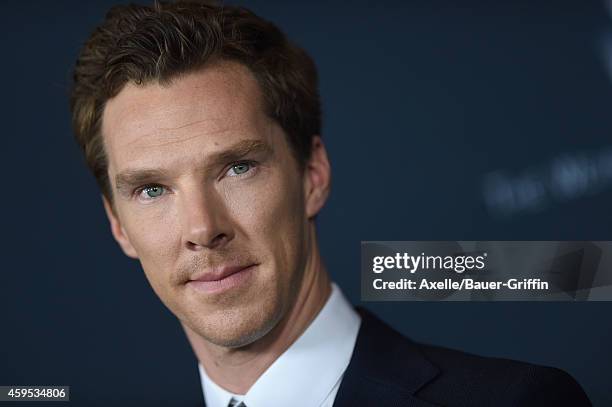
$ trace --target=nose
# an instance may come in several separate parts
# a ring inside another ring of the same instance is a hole
[[[183,238],[184,244],[189,250],[196,251],[202,250],[206,248],[211,249],[220,249],[233,239],[234,235],[226,205],[218,192],[213,189],[205,190],[200,186],[184,192],[181,202],[181,214],[183,230]]]

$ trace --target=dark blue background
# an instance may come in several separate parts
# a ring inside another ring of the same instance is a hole
[[[562,199],[553,197],[505,211],[487,204],[483,187],[487,174],[500,171],[511,177],[542,178],[560,157],[590,161],[612,148],[612,86],[606,64],[606,40],[612,21],[603,1],[486,1],[359,1],[325,2],[248,1],[243,4],[276,23],[311,53],[319,66],[324,107],[324,137],[333,166],[333,193],[319,220],[321,247],[330,273],[354,303],[359,303],[360,240],[612,240],[612,185],[589,185]],[[2,145],[2,271],[0,279],[0,385],[71,384],[73,405],[110,405],[147,400],[148,405],[175,397],[183,385],[197,381],[194,357],[174,317],[165,309],[149,287],[138,263],[123,256],[110,234],[98,191],[72,138],[67,100],[72,66],[81,45],[112,1],[4,1],[0,13]],[[612,303],[370,303],[365,305],[411,338],[482,354],[513,358],[566,369],[583,385],[595,405],[612,405],[609,382],[612,371]]]

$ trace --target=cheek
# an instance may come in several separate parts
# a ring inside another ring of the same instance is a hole
[[[305,228],[306,219],[301,184],[287,176],[283,176],[283,172],[270,170],[268,174],[248,184],[240,187],[228,187],[224,192],[225,198],[240,235],[246,238],[246,246],[273,260],[278,271],[285,274],[299,266],[304,248]]]
[[[142,209],[136,213],[130,213],[125,217],[124,228],[131,243],[138,255],[146,275],[151,280],[161,279],[164,271],[175,261],[179,253],[180,241],[179,229],[176,223],[176,216],[172,215],[170,210],[160,205],[159,207]]]

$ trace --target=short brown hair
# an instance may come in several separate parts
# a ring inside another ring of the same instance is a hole
[[[266,113],[284,129],[296,158],[302,168],[310,156],[312,136],[321,133],[321,114],[316,67],[312,60],[303,50],[292,44],[276,26],[244,8],[231,6],[220,6],[193,1],[155,2],[152,6],[130,5],[116,6],[110,9],[101,25],[96,28],[84,45],[76,62],[70,104],[75,137],[84,152],[87,163],[105,196],[112,200],[112,190],[108,177],[108,164],[101,132],[101,119],[106,102],[118,94],[127,83],[145,84],[154,81],[168,83],[179,75],[203,68],[206,64],[218,59],[236,61],[247,66],[254,75],[263,91]]]

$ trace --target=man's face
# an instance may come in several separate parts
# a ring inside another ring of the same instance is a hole
[[[153,289],[163,302],[183,323],[209,341],[218,345],[234,347],[250,343],[264,335],[279,321],[291,305],[300,285],[307,256],[308,218],[305,212],[305,184],[282,128],[264,114],[262,93],[248,68],[235,63],[223,62],[175,79],[170,85],[148,84],[144,86],[129,84],[115,97],[107,102],[103,116],[102,132],[109,163],[109,175],[114,196],[115,213],[106,208],[113,225],[113,232],[126,254],[138,258]]]

